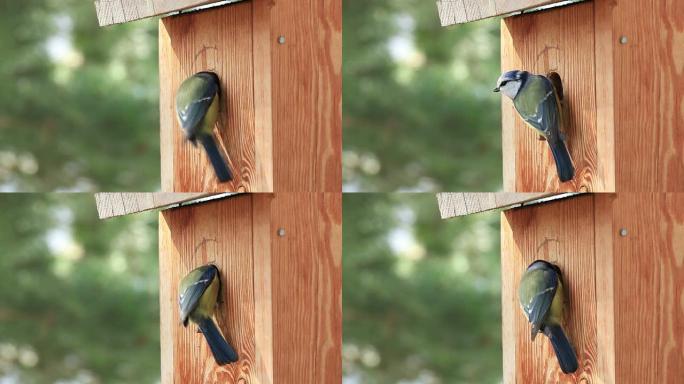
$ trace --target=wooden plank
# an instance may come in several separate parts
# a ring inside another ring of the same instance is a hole
[[[506,98],[503,102],[503,141],[508,147],[513,143],[511,150],[504,151],[504,164],[516,163],[512,166],[504,168],[504,186],[507,192],[547,192],[600,191],[599,187],[610,186],[610,181],[601,180],[602,174],[597,171],[601,163],[614,161],[608,152],[598,155],[598,141],[610,138],[597,136],[597,117],[594,27],[594,6],[592,1],[505,19],[502,25],[502,70],[521,69],[542,75],[554,70],[560,74],[564,82],[567,118],[564,129],[568,140],[568,145],[576,170],[575,180],[565,183],[559,182],[554,161],[546,142],[538,140],[538,135],[526,126],[514,110],[512,102]],[[606,148],[611,144],[601,144],[600,148]]]
[[[509,207],[549,196],[551,194],[537,193],[438,193],[437,198],[441,216],[443,219],[467,215],[497,209],[504,209]]]
[[[594,369],[597,360],[603,353],[613,353],[613,350],[605,350],[597,345],[597,299],[595,270],[596,266],[593,195],[584,195],[551,203],[506,211],[502,215],[502,273],[503,334],[505,383],[545,383],[605,382]],[[536,259],[548,260],[561,267],[568,299],[565,329],[576,350],[580,368],[574,375],[565,375],[561,372],[551,345],[545,337],[540,337],[533,343],[530,339],[530,325],[519,307],[517,296],[519,281],[527,266]]]
[[[612,29],[615,33],[613,43],[615,47],[613,60],[614,78],[614,123],[620,132],[615,135],[616,177],[616,187],[618,191],[633,192],[684,192],[684,99],[684,55],[682,51],[684,31],[684,11],[682,1],[633,0],[635,1],[617,1],[613,10]],[[618,43],[622,35],[627,39],[626,45]]]
[[[162,162],[162,190],[172,192],[270,192],[267,180],[271,178],[263,168],[257,171],[256,167],[271,163],[270,153],[258,153],[262,158],[257,163],[256,140],[271,139],[256,136],[255,119],[255,84],[260,84],[254,72],[254,47],[253,24],[254,20],[253,1],[236,4],[183,15],[164,18],[160,22],[160,86]],[[214,133],[219,145],[227,152],[235,180],[225,183],[218,183],[211,165],[201,146],[195,147],[186,141],[175,116],[175,97],[177,89],[184,80],[193,74],[204,70],[216,72],[221,80],[222,93],[220,118]],[[266,91],[261,89],[258,101],[260,106],[270,101]],[[260,124],[260,134],[268,134],[267,128]],[[265,113],[266,109],[260,107],[260,113]],[[271,118],[263,115],[260,119]]]
[[[258,372],[255,361],[256,351],[255,327],[256,307],[255,296],[252,212],[252,195],[242,195],[229,200],[221,200],[203,204],[164,211],[160,215],[160,282],[162,371],[163,383],[204,383],[237,382],[251,383]],[[221,299],[216,312],[217,323],[229,342],[235,347],[240,357],[237,363],[219,367],[215,362],[202,334],[198,333],[194,325],[184,328],[180,323],[178,307],[178,284],[181,278],[196,267],[208,263],[214,263],[221,271],[222,286]],[[260,353],[272,353],[267,350]]]
[[[684,373],[684,304],[684,193],[655,194],[633,193],[619,193],[613,204],[614,226],[614,283],[615,287],[614,306],[615,336],[615,382],[656,383],[679,383]],[[623,228],[627,230],[627,236],[616,235]]]
[[[272,251],[273,291],[279,295],[274,297],[273,308],[274,376],[279,383],[332,384],[342,382],[342,264],[342,202],[340,193],[277,193],[272,205],[272,217],[271,232],[275,233],[281,228],[285,230],[284,236],[274,238]]]
[[[236,382],[270,384],[274,382],[319,383],[341,382],[342,315],[341,236],[341,194],[305,193],[279,193],[275,194],[247,194],[228,199],[164,211],[160,216],[160,283],[162,362],[162,383],[232,383]],[[177,284],[180,278],[194,267],[209,262],[215,263],[221,271],[227,288],[223,293],[225,303],[218,307],[220,327],[237,347],[241,360],[235,365],[216,367],[200,335],[178,324]],[[278,236],[279,228],[285,229],[284,236]]]
[[[266,0],[253,0],[253,46],[254,52],[253,56],[254,64],[254,103],[255,111],[254,115],[255,139],[255,157],[256,179],[262,191],[273,191],[273,142],[272,119],[272,95],[271,88],[272,84],[271,71],[271,21],[270,14],[272,6],[272,1]]]
[[[565,1],[559,0],[437,0],[438,11],[442,27],[445,26],[464,23],[526,10],[554,3],[562,3]]]
[[[615,159],[614,86],[613,55],[613,50],[616,44],[616,40],[612,26],[613,10],[615,1],[594,1],[594,17],[596,64],[596,137],[601,139],[597,140],[597,156],[599,160],[596,165],[596,171],[595,191],[616,191],[615,178]]]
[[[193,193],[96,193],[95,197],[99,218],[104,219],[136,213],[150,210],[161,209],[173,205],[187,202],[209,196],[211,194]]]
[[[516,348],[517,330],[517,326],[515,322],[510,320],[519,317],[520,306],[517,295],[517,282],[520,278],[520,266],[521,251],[514,240],[513,234],[513,230],[505,212],[501,212],[501,260],[502,282],[501,293],[502,299],[502,340],[503,362],[503,384],[510,384],[515,383],[516,379],[516,372],[519,362]]]
[[[99,24],[100,26],[104,26],[128,22],[132,21],[189,9],[213,3],[222,2],[219,0],[95,0],[95,6]]]
[[[273,170],[275,191],[341,192],[342,184],[342,74],[342,0],[289,0],[275,2],[271,11],[272,80],[273,110]],[[284,45],[278,42],[280,35],[286,39]]]
[[[252,220],[253,230],[254,274],[255,306],[255,343],[256,347],[255,364],[256,379],[253,384],[270,384],[274,383],[273,370],[273,339],[272,286],[272,269],[271,238],[273,234],[271,227],[271,204],[274,196],[270,194],[256,194],[252,196],[253,202]]]
[[[617,231],[613,224],[613,202],[616,196],[615,194],[596,194],[594,198],[595,249],[596,281],[596,307],[597,343],[603,351],[616,351],[615,346],[615,312],[614,301],[615,297],[614,270],[615,263],[622,262],[615,257],[613,250],[613,241],[616,237]],[[596,370],[597,376],[602,379],[599,383],[615,383],[615,352],[611,353],[602,353],[597,356]]]

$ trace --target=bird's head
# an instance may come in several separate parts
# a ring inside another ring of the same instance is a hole
[[[492,91],[496,92],[500,92],[512,99],[514,99],[518,93],[524,83],[527,79],[529,73],[524,71],[514,70],[503,73],[498,79],[496,88]]]
[[[560,268],[556,265],[544,260],[537,260],[533,262],[528,266],[527,271],[529,271],[537,269],[550,269],[554,270],[557,274],[561,275],[561,273]]]

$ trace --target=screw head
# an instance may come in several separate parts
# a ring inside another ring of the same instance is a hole
[[[619,233],[621,237],[626,237],[628,234],[628,230],[625,228],[621,228],[623,229],[620,229]]]
[[[280,237],[284,237],[286,233],[285,229],[283,228],[279,228],[277,231],[277,235]]]
[[[624,45],[628,43],[628,38],[624,35],[619,38],[619,40],[620,44]]]
[[[278,43],[282,45],[283,44],[285,44],[286,40],[286,39],[283,35],[279,36],[277,42],[278,40]]]

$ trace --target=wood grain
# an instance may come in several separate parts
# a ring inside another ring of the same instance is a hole
[[[656,383],[679,383],[684,375],[684,296],[684,193],[669,194],[619,193],[613,204],[613,234],[623,228],[627,229],[627,236],[614,239],[614,274],[615,294],[614,298],[615,344],[615,382]]]
[[[568,199],[506,211],[502,215],[502,286],[504,365],[505,383],[579,383],[604,382],[595,367],[602,354],[615,352],[599,348],[597,341],[597,299],[602,293],[596,291],[596,269],[594,210],[594,196],[583,195]],[[576,351],[580,367],[574,375],[565,375],[561,372],[551,345],[545,337],[539,337],[533,343],[530,339],[530,325],[519,307],[517,292],[520,279],[527,266],[536,259],[548,260],[559,266],[562,272],[567,295],[566,331]]]
[[[273,194],[247,194],[202,204],[168,210],[160,214],[160,284],[162,359],[162,383],[249,383],[270,384],[274,382],[319,383],[341,382],[342,317],[341,234],[341,193],[277,193]],[[236,365],[216,367],[202,338],[193,328],[185,329],[178,322],[177,284],[180,278],[194,267],[211,262],[218,266],[225,282],[224,302],[218,309],[219,326],[238,349],[241,359]],[[277,235],[280,228],[285,230],[285,236]]]
[[[277,294],[273,303],[274,349],[275,353],[274,376],[279,383],[332,384],[342,382],[342,359],[341,355],[342,337],[342,274],[341,270],[342,222],[342,210],[341,193],[277,193],[272,205],[272,233],[283,227],[286,236],[274,238],[272,250],[273,292]]]
[[[197,12],[164,18],[160,22],[160,76],[162,190],[178,192],[240,192],[253,191],[270,192],[272,181],[271,166],[272,162],[270,126],[263,121],[269,121],[270,88],[260,86],[268,51],[260,48],[255,52],[255,40],[266,38],[262,32],[254,33],[255,22],[261,27],[269,25],[259,19],[268,17],[262,10],[254,13],[254,8],[263,6],[263,2],[245,2]],[[216,72],[221,80],[221,115],[214,133],[220,146],[226,150],[235,179],[227,183],[218,183],[208,159],[201,146],[194,147],[186,141],[175,116],[175,95],[180,84],[188,77],[203,70]],[[255,53],[259,54],[257,69],[255,67]]]
[[[255,317],[256,311],[255,296],[252,212],[252,196],[245,195],[223,200],[165,211],[160,214],[160,274],[161,338],[163,383],[251,383],[257,372],[256,365]],[[180,323],[178,308],[178,281],[191,270],[207,263],[214,263],[220,270],[222,283],[221,302],[217,308],[216,315],[217,324],[241,358],[237,363],[219,367],[215,362],[202,334],[198,333],[194,325],[184,328]]]
[[[596,176],[594,180],[594,191],[609,192],[616,191],[615,178],[615,135],[614,112],[614,80],[613,61],[613,49],[616,44],[616,38],[612,27],[613,9],[616,2],[609,0],[594,1],[594,19],[596,74],[596,147],[598,159],[595,170]]]
[[[595,194],[594,199],[594,226],[595,236],[594,240],[596,275],[596,312],[597,344],[600,350],[608,353],[599,353],[596,357],[596,383],[615,383],[615,361],[616,357],[615,340],[615,309],[614,302],[615,296],[614,273],[614,267],[617,260],[613,251],[613,246],[617,233],[613,227],[613,204],[616,194]]]
[[[684,192],[684,107],[684,33],[684,2],[676,0],[640,0],[636,1],[611,1],[615,6],[610,20],[615,35],[613,43],[615,47],[613,60],[614,76],[615,125],[619,133],[615,135],[616,154],[616,186],[618,191],[633,192]],[[618,44],[619,36],[627,37],[627,44]]]
[[[511,206],[528,202],[551,195],[540,193],[438,193],[437,197],[440,214],[443,219],[467,215],[497,209],[504,209]]]
[[[342,109],[341,48],[341,0],[316,1],[302,0],[275,2],[271,0],[256,0],[249,2],[163,19],[160,25],[161,129],[162,187],[164,191],[192,192],[237,191],[266,192],[341,192]],[[173,109],[175,91],[182,80],[193,73],[207,69],[218,73],[229,93],[222,112],[223,117],[216,131],[228,153],[237,176],[234,182],[217,185],[209,164],[202,151],[184,143]],[[285,44],[279,44],[279,36],[285,37]]]
[[[188,9],[212,3],[220,2],[217,0],[95,0],[95,6],[99,24],[101,26],[123,23],[150,17]]]
[[[342,0],[289,0],[275,1],[271,13],[271,20],[273,119],[273,160],[274,188],[276,192],[341,192],[342,184],[342,75]],[[285,44],[278,44],[278,36],[285,37]]]
[[[482,19],[525,10],[549,4],[562,2],[562,0],[437,0],[438,12],[442,26],[465,23]]]
[[[515,111],[512,102],[505,97],[503,101],[503,144],[513,147],[504,151],[504,164],[515,163],[510,166],[504,166],[504,187],[507,192],[537,192],[598,191],[611,185],[610,180],[601,180],[609,169],[601,166],[600,162],[613,162],[609,152],[599,153],[599,148],[606,150],[611,144],[598,144],[598,140],[607,140],[610,136],[601,137],[597,136],[597,118],[594,16],[594,3],[587,2],[536,13],[506,18],[502,23],[502,71],[521,69],[540,74],[556,71],[560,74],[564,83],[567,117],[564,127],[576,172],[574,180],[566,183],[559,182],[554,161],[546,142],[538,140],[538,135],[527,127]],[[601,126],[603,134],[611,127],[605,124]]]
[[[256,376],[253,382],[260,384],[270,384],[274,383],[273,372],[273,339],[272,286],[272,267],[271,238],[273,234],[271,227],[271,203],[274,195],[268,194],[257,194],[252,196],[253,204],[252,218],[253,232],[254,270],[255,279],[254,283],[256,308],[255,319],[255,342],[256,346],[255,367]]]
[[[99,218],[103,219],[137,213],[150,210],[161,209],[174,205],[210,196],[210,194],[188,193],[96,193],[95,197]]]

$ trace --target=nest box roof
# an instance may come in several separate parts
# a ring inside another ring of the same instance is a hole
[[[181,205],[186,205],[229,196],[236,195],[231,193],[216,194],[202,193],[96,193],[95,197],[99,218],[104,219],[138,213],[151,210],[172,208]]]
[[[524,205],[536,204],[552,200],[565,198],[576,195],[578,193],[565,193],[561,194],[547,193],[438,193],[437,198],[440,212],[442,219],[463,216],[498,209],[506,209]]]
[[[231,0],[227,1],[211,0],[95,0],[95,7],[100,27],[101,26],[123,23],[146,18],[156,16],[198,8],[208,7],[237,2],[243,0]]]
[[[460,24],[483,19],[491,17],[529,10],[545,6],[557,6],[584,0],[437,0],[438,11],[442,26],[447,26],[455,24]]]

